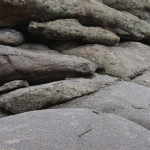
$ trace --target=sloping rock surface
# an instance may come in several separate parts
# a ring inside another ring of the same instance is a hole
[[[106,114],[98,115],[89,110],[79,109],[62,109],[60,110],[46,110],[30,112],[14,116],[3,118],[0,121],[0,149],[6,150],[11,149],[34,150],[40,149],[41,150],[49,149],[54,150],[88,150],[98,150],[102,149],[104,150],[109,149],[114,150],[118,149],[139,150],[149,150],[150,144],[149,140],[150,138],[150,132],[144,128],[134,123],[120,117],[114,115]]]
[[[140,74],[145,71],[149,70],[150,68],[150,47],[141,43],[133,42],[124,42],[126,43],[122,43],[117,46],[112,47],[108,47],[100,45],[89,45],[83,46],[76,48],[68,50],[63,51],[64,54],[74,55],[88,59],[96,64],[97,64],[98,67],[105,70],[106,74],[122,78],[122,79],[129,80]]]
[[[145,127],[146,128],[150,130],[150,103],[150,89],[146,87],[138,85],[137,84],[123,81],[121,81],[113,85],[100,90],[96,93],[90,95],[75,99],[69,102],[51,107],[52,108],[84,108],[93,109],[97,111],[99,113],[112,113],[123,117]]]
[[[107,45],[115,45],[119,43],[120,38],[118,37],[113,33],[107,30],[105,30],[99,27],[85,27],[81,25],[78,21],[79,20],[71,19],[59,19],[59,20],[43,23],[32,22],[29,24],[28,31],[34,34],[42,36],[47,39],[62,40],[68,40],[81,39],[85,42],[90,43],[95,43]]]
[[[5,46],[0,45],[0,83],[1,85],[10,81],[23,79],[28,81],[33,84],[37,84],[63,79],[67,77],[71,77],[80,76],[84,74],[92,74],[94,73],[96,69],[96,65],[88,60],[74,56],[61,55],[56,53],[54,54],[50,53],[50,54],[43,52],[33,51],[22,49]]]
[[[33,86],[17,90],[0,96],[0,107],[8,111],[17,114],[15,113],[20,113],[24,112],[29,111],[40,109],[51,106],[52,105],[65,102],[70,100],[74,98],[89,94],[95,92],[100,88],[100,84],[92,80],[88,79],[71,79],[73,80],[60,81],[46,84],[35,86]]]

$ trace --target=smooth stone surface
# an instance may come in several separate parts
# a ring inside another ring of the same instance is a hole
[[[85,27],[80,24],[77,19],[61,19],[57,20],[48,22],[41,23],[35,22],[30,22],[28,29],[29,32],[33,34],[41,36],[47,39],[56,40],[67,40],[82,39],[82,41],[89,43],[96,43],[106,45],[115,45],[119,43],[120,38],[113,33],[107,30],[105,30],[99,27]]]
[[[43,22],[50,21],[63,18],[71,18],[78,19],[83,25],[94,26],[98,26],[108,30],[112,31],[118,35],[118,36],[126,39],[135,40],[142,40],[144,37],[144,35],[138,31],[131,20],[122,13],[101,3],[101,1],[95,0],[68,0],[64,1],[48,0],[27,0],[29,1],[23,0],[19,1],[17,0],[13,0],[13,4],[11,1],[5,0],[0,0],[0,18],[3,19],[3,18],[16,21],[34,21]]]
[[[13,29],[7,28],[3,28],[1,29],[0,30],[0,44],[9,45],[14,46],[22,44],[24,41],[24,37],[22,33]]]
[[[122,82],[118,82],[112,86],[106,87],[95,93],[90,95],[75,99],[69,102],[51,107],[52,108],[86,108],[95,110],[98,113],[112,113],[121,116],[138,124],[150,130],[150,89],[146,87],[138,85],[134,83],[130,82],[120,81]]]
[[[147,87],[150,87],[150,72],[144,72],[142,75],[138,76],[131,81],[133,82]]]
[[[140,18],[144,20],[145,20],[150,23],[150,0],[102,0],[103,3],[111,7],[121,11],[127,11],[132,14],[139,17]]]
[[[4,46],[0,45],[0,85],[2,85],[5,83],[15,80],[26,80],[31,84],[39,84],[64,79],[68,77],[75,77],[94,73],[97,67],[95,64],[90,61],[80,57],[64,55],[60,54],[57,52],[53,53],[45,51],[44,50],[40,52],[38,51],[15,48],[7,46]]]
[[[21,80],[14,80],[16,81],[12,81],[8,83],[6,83],[2,86],[0,86],[0,94],[7,93],[14,90],[25,87],[28,87],[29,85],[27,81]]]
[[[138,125],[123,118],[110,114],[106,114],[98,115],[89,110],[79,109],[63,109],[59,110],[50,110],[34,111],[0,119],[0,149],[5,150],[11,149],[33,150],[48,150],[46,149],[55,150],[101,150],[99,149],[108,150],[108,149],[115,150],[123,149],[130,150],[149,150],[150,144],[149,140],[150,138],[150,131]]]
[[[106,74],[118,77],[126,80],[130,80],[145,71],[149,70],[150,66],[150,46],[145,45],[141,43],[135,42],[127,42],[123,43],[120,43],[120,44],[116,46],[108,47],[101,45],[89,45],[83,46],[76,48],[68,50],[63,51],[64,54],[73,55],[77,55],[75,56],[82,57],[88,59],[96,64],[97,64],[98,68],[104,70]]]
[[[70,100],[74,98],[89,94],[90,94],[99,90],[100,86],[100,84],[90,79],[71,79],[73,80],[69,80],[54,82],[50,83],[36,86],[32,86],[14,91],[0,96],[0,107],[8,111],[17,114],[15,113],[19,113],[40,109],[45,108],[55,104],[62,103]]]

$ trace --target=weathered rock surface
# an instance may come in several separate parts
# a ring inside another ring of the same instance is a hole
[[[0,44],[9,45],[15,46],[18,45],[22,44],[24,41],[24,37],[22,33],[13,29],[7,28],[2,28],[4,29],[0,29]]]
[[[136,28],[131,20],[122,13],[116,10],[105,5],[99,1],[95,0],[81,0],[83,1],[77,0],[68,0],[64,1],[48,0],[30,0],[26,1],[24,0],[20,1],[16,0],[12,1],[0,0],[0,20],[4,18],[7,19],[15,21],[33,21],[44,22],[63,18],[74,18],[79,20],[82,24],[87,25],[99,26],[105,29],[107,29],[113,31],[118,35],[121,37],[128,39],[135,40],[140,40],[144,37]]]
[[[144,72],[142,75],[138,76],[132,80],[134,82],[141,85],[145,86],[150,87],[150,72]]]
[[[150,89],[146,87],[138,85],[134,83],[122,81],[113,85],[100,90],[96,93],[90,95],[75,99],[69,102],[51,107],[52,108],[87,108],[96,110],[99,113],[112,113],[123,117],[145,127],[146,128],[150,130]]]
[[[107,30],[105,30],[99,27],[85,27],[80,24],[77,19],[58,19],[60,20],[52,21],[44,23],[30,22],[28,29],[28,31],[32,33],[43,37],[47,39],[56,40],[67,40],[82,39],[82,41],[89,43],[95,43],[107,45],[115,45],[119,43],[120,38],[113,33]]]
[[[0,133],[0,149],[20,149],[24,150],[26,149],[31,150],[38,149],[43,150],[47,149],[56,150],[93,150],[108,149],[115,150],[119,149],[138,150],[149,150],[150,144],[149,140],[150,138],[150,131],[138,125],[123,118],[110,114],[106,114],[98,115],[89,110],[79,109],[63,109],[59,110],[49,110],[35,111],[21,114],[0,119]]]
[[[47,107],[48,107],[54,104],[61,103],[68,101],[74,98],[78,97],[95,92],[100,88],[100,84],[92,80],[88,79],[75,79],[73,80],[68,80],[55,82],[41,85],[28,87],[27,88],[19,89],[15,91],[5,94],[1,95],[0,98],[0,107],[8,111],[17,114],[15,113],[20,113],[24,112],[29,111],[40,109]]]
[[[40,53],[35,51],[30,52],[30,50],[15,48],[7,46],[2,46],[1,44],[0,49],[0,83],[1,85],[10,81],[23,79],[29,81],[29,83],[35,84],[44,83],[57,80],[63,79],[67,77],[72,77],[79,76],[87,74],[92,74],[94,73],[96,69],[96,65],[88,60],[74,56],[70,56],[57,54],[53,54],[51,53],[49,54],[41,51]]]
[[[126,11],[134,15],[139,17],[140,18],[149,22],[150,24],[150,0],[102,0],[103,3],[111,7],[121,11]]]
[[[122,43],[117,46],[112,47],[108,47],[100,45],[89,45],[83,46],[76,48],[68,50],[63,51],[64,54],[74,55],[82,57],[88,59],[98,65],[99,68],[104,68],[107,75],[108,74],[114,76],[119,77],[126,80],[129,80],[140,74],[145,71],[149,70],[150,68],[150,47],[146,45],[140,43],[134,42],[124,42],[126,43]]]
[[[17,89],[29,86],[28,82],[23,80],[14,80],[16,81],[12,81],[3,85],[4,86],[0,86],[0,94],[9,92]]]
[[[60,52],[64,50],[70,49],[78,47],[85,45],[86,44],[81,41],[77,40],[71,40],[67,41],[58,41],[54,42],[53,46],[50,48],[59,52]]]

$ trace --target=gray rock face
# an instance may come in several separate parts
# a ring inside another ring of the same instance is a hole
[[[123,117],[145,127],[146,128],[150,130],[150,89],[146,87],[142,86],[129,82],[125,82],[121,81],[123,82],[118,82],[114,85],[105,88],[101,90],[96,93],[90,95],[75,99],[69,102],[51,107],[52,108],[86,108],[95,110],[99,113],[112,113]]]
[[[2,86],[0,86],[0,94],[6,93],[17,89],[29,86],[28,82],[23,80],[16,80],[5,84]]]
[[[150,69],[150,47],[146,45],[140,43],[134,42],[126,42],[121,44],[120,44],[117,46],[112,47],[108,47],[100,45],[88,45],[72,49],[63,51],[64,54],[80,56],[81,57],[88,59],[98,65],[99,68],[104,68],[107,75],[108,74],[114,76],[119,77],[126,80],[129,80],[133,78],[139,74]]]
[[[67,41],[56,41],[52,47],[50,48],[59,52],[60,52],[64,50],[75,48],[81,46],[85,45],[84,44],[84,43],[78,40],[71,40]]]
[[[150,72],[144,72],[142,75],[138,76],[132,80],[134,82],[141,85],[145,86],[150,87]]]
[[[74,18],[79,20],[82,24],[87,25],[99,26],[105,29],[111,30],[121,37],[128,39],[137,40],[141,40],[144,36],[143,34],[138,31],[131,20],[122,13],[105,5],[99,1],[95,0],[81,0],[83,1],[77,0],[68,0],[64,1],[48,0],[27,0],[29,1],[23,0],[22,1],[14,0],[13,2],[4,0],[0,0],[0,18],[3,19],[3,18],[16,21],[20,20],[25,21],[35,21],[44,22],[62,18]]]
[[[96,65],[88,60],[74,56],[61,55],[56,53],[55,54],[43,52],[41,50],[40,54],[39,52],[16,48],[1,45],[0,48],[0,83],[1,85],[10,81],[23,79],[28,81],[33,84],[38,84],[63,79],[67,77],[72,77],[79,76],[87,74],[92,74],[94,73],[96,69]]]
[[[97,43],[107,45],[115,45],[119,43],[120,38],[113,33],[107,30],[105,30],[99,27],[85,27],[80,24],[77,20],[73,19],[59,19],[59,20],[43,23],[32,22],[29,24],[28,31],[34,34],[39,35],[47,39],[62,40],[68,40],[81,39],[85,42],[90,43]]]
[[[63,109],[59,110],[46,110],[30,112],[17,115],[0,119],[0,132],[1,130],[0,139],[0,148],[5,150],[10,149],[34,150],[40,149],[41,150],[49,149],[54,150],[93,150],[108,149],[115,150],[119,149],[138,150],[149,150],[150,145],[149,141],[150,137],[150,132],[144,128],[138,125],[123,118],[114,115],[106,114],[98,115],[89,110],[79,109]]]
[[[149,22],[150,24],[150,0],[102,0],[103,3],[111,7],[121,11],[127,11],[132,14],[139,17],[140,18]]]
[[[13,29],[7,28],[2,28],[4,29],[0,29],[0,44],[9,45],[10,45],[14,46],[22,44],[24,41],[24,37],[21,32],[17,31]]]
[[[72,80],[60,81],[46,84],[19,89],[15,91],[5,94],[1,95],[0,98],[0,107],[8,111],[17,114],[15,113],[20,113],[24,112],[29,111],[40,109],[51,106],[51,105],[59,103],[64,103],[62,102],[68,101],[74,98],[78,97],[95,92],[96,90],[97,92],[100,87],[100,84],[92,80],[88,79],[76,79]]]

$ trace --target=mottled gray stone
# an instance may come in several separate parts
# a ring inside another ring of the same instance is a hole
[[[39,150],[37,149],[44,150],[80,150],[101,150],[99,149],[108,150],[108,149],[115,150],[123,149],[130,150],[149,150],[150,144],[150,131],[138,125],[123,118],[110,114],[106,114],[98,115],[89,110],[79,109],[63,109],[59,110],[49,110],[35,111],[21,114],[0,119],[0,149],[5,150],[11,149],[14,150]]]
[[[83,46],[68,50],[63,51],[64,54],[73,55],[77,55],[75,56],[82,57],[88,59],[96,64],[101,69],[105,70],[105,73],[110,75],[114,76],[127,80],[129,80],[140,74],[145,71],[149,70],[150,68],[150,46],[145,45],[141,43],[135,42],[124,42],[126,43],[122,43],[116,46],[108,47],[100,45],[89,45]]]
[[[29,86],[28,82],[23,80],[14,80],[16,81],[12,81],[3,85],[4,86],[0,86],[0,94],[6,93],[17,89]]]
[[[120,38],[113,33],[107,30],[105,30],[99,27],[85,27],[80,24],[77,19],[59,19],[57,20],[48,22],[40,23],[34,22],[30,22],[28,29],[28,31],[32,33],[43,37],[47,39],[56,40],[67,40],[82,39],[82,41],[89,43],[94,43],[106,45],[115,45],[119,43]]]
[[[33,84],[37,84],[44,83],[52,81],[64,79],[67,77],[74,77],[81,76],[87,74],[93,74],[95,71],[97,67],[94,63],[90,62],[90,61],[80,57],[64,55],[60,54],[57,52],[53,53],[49,52],[46,50],[41,51],[41,52],[28,49],[22,49],[5,46],[0,45],[0,85],[2,85],[5,83],[15,80],[26,80],[30,83]]]
[[[116,33],[117,35],[127,39],[134,40],[140,40],[145,37],[144,36],[143,34],[138,31],[131,20],[122,13],[116,10],[105,5],[99,1],[97,0],[67,0],[63,1],[55,0],[27,0],[29,1],[23,0],[19,1],[17,0],[13,0],[13,4],[11,0],[0,0],[0,18],[3,19],[3,18],[16,21],[35,21],[44,22],[58,19],[71,18],[78,19],[82,24],[86,25],[99,26],[105,29],[111,30],[112,31]]]
[[[96,93],[90,95],[75,99],[66,103],[58,105],[51,107],[52,108],[84,108],[93,109],[99,113],[112,113],[121,116],[138,124],[150,130],[150,89],[146,87],[138,85],[134,83],[130,82],[121,81],[113,85],[102,89]]]
[[[58,103],[62,103],[70,100],[74,98],[78,97],[95,92],[99,90],[100,86],[100,84],[90,79],[71,79],[73,80],[69,80],[54,82],[50,83],[36,86],[32,86],[25,88],[16,90],[6,94],[1,95],[0,98],[0,107],[8,111],[17,114],[15,113],[20,113],[44,108]]]
[[[7,28],[4,28],[0,29],[0,44],[9,45],[15,46],[18,45],[22,44],[24,41],[24,37],[22,33],[13,29]]]
[[[0,119],[4,117],[10,116],[12,114],[7,112],[8,111],[2,110],[0,107]]]

